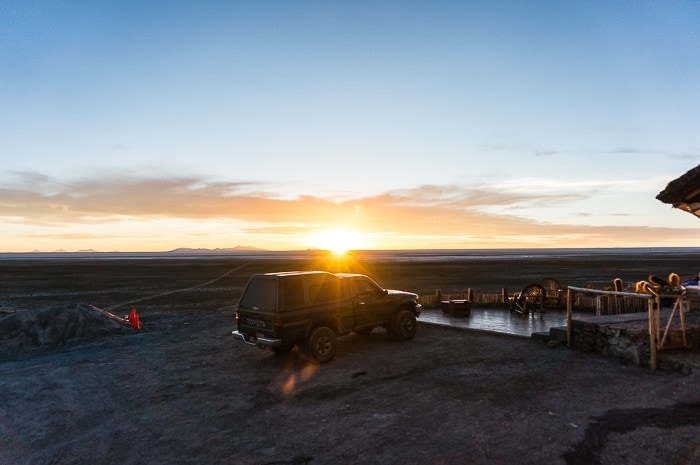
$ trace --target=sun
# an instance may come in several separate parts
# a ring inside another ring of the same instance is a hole
[[[352,250],[365,249],[367,244],[364,236],[356,231],[335,229],[323,231],[316,233],[312,236],[311,242],[314,247],[321,249],[330,251],[337,255],[344,255],[347,251]]]

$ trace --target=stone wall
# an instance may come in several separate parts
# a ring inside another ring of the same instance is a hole
[[[650,366],[650,352],[648,322],[645,314],[639,314],[638,319],[630,318],[619,321],[614,321],[613,317],[592,317],[572,321],[572,346],[577,349],[617,358],[629,363],[642,366]],[[685,314],[686,326],[686,344],[688,348],[695,349],[700,348],[700,312],[689,312]],[[663,348],[656,353],[661,354],[666,349],[683,348],[683,338],[679,318],[676,313]],[[660,324],[661,339],[668,319],[662,317]]]
[[[574,320],[573,324],[572,343],[574,347],[584,351],[588,351],[619,358],[627,362],[639,365],[649,365],[650,355],[648,330],[636,328],[631,329],[612,325],[606,325]]]

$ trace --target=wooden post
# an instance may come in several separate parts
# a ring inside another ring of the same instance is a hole
[[[574,299],[574,291],[568,288],[567,293],[567,346],[572,348],[572,334],[573,330],[572,325],[572,314]]]
[[[682,332],[682,340],[684,348],[689,348],[686,339],[686,330],[684,312],[685,305],[684,304],[684,295],[682,295],[678,298],[677,303],[679,307],[680,317]]]
[[[651,369],[656,370],[657,368],[657,332],[658,310],[658,298],[650,298],[648,301],[648,316],[649,326],[650,348],[650,363]]]
[[[438,289],[436,291],[436,303],[439,308],[440,305],[441,300],[442,302],[442,296],[441,291],[442,290]]]
[[[467,300],[471,303],[475,302],[474,301],[474,295],[473,290],[472,288],[468,288],[467,293]]]
[[[508,303],[508,292],[507,287],[503,287],[502,290],[502,303],[505,305],[509,304]]]

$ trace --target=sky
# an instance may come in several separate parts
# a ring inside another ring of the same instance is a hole
[[[691,1],[266,1],[2,1],[0,11],[0,252],[75,250],[122,251],[163,251],[178,248],[227,248],[246,246],[275,250],[340,247],[366,249],[450,249],[546,247],[623,247],[700,246],[699,220],[654,198],[668,183],[700,163],[700,2]]]

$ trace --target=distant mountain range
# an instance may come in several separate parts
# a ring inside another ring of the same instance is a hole
[[[217,248],[213,249],[203,248],[178,248],[167,252],[167,253],[178,254],[204,254],[213,253],[217,254],[224,253],[247,252],[259,252],[268,251],[264,249],[251,246],[238,246],[231,248]]]
[[[223,254],[247,252],[267,252],[270,250],[249,246],[238,246],[230,248],[217,248],[213,249],[203,248],[177,248],[169,251],[147,252],[132,252],[110,251],[104,252],[92,249],[83,249],[74,251],[70,251],[62,249],[47,252],[36,250],[27,253],[32,254],[95,254],[99,255],[110,254],[126,254],[151,255],[155,254],[159,255],[168,254],[179,255],[196,254],[200,255],[215,254]]]

